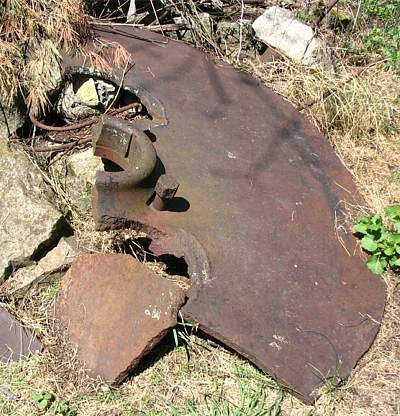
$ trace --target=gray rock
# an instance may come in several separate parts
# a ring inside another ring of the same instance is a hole
[[[24,154],[15,152],[11,154],[3,145],[0,149],[0,248],[0,282],[10,275],[13,270],[18,268],[26,262],[33,259],[35,255],[57,238],[64,223],[64,219],[61,213],[56,209],[45,199],[46,193],[45,184],[39,171]]]
[[[17,297],[23,297],[29,291],[39,284],[47,284],[53,281],[62,275],[67,269],[77,254],[76,248],[76,244],[73,244],[70,239],[61,238],[61,239],[57,246],[52,250],[36,264],[31,266],[20,268],[1,286],[1,292],[10,295]]]
[[[67,81],[61,93],[58,101],[56,107],[57,112],[65,119],[71,121],[80,120],[95,115],[99,114],[110,106],[115,100],[118,89],[116,85],[111,82],[87,75],[81,74],[74,74],[72,81]]]
[[[43,273],[52,273],[59,270],[64,268],[72,263],[77,254],[77,248],[76,241],[72,238],[66,238],[62,237],[57,246],[38,262],[38,266],[42,269]]]
[[[6,139],[18,129],[22,127],[26,120],[26,106],[23,100],[19,97],[15,99],[13,105],[7,105],[5,98],[0,97],[0,139]]]
[[[153,8],[159,12],[157,13],[161,13],[163,8],[166,4],[168,0],[151,0],[151,2],[148,0],[130,0],[129,7],[127,14],[127,23],[137,24],[141,23],[148,24],[155,19],[154,14]],[[140,11],[140,13],[137,12]]]
[[[101,104],[104,109],[108,108],[113,102],[115,99],[117,93],[117,89],[115,85],[113,83],[100,79],[96,79],[94,80],[97,91],[98,96]]]
[[[196,44],[196,30],[201,32],[211,39],[213,38],[213,35],[215,24],[209,13],[198,13],[196,23],[197,24],[196,28],[190,27],[190,23],[185,18],[180,16],[173,19],[174,23],[180,25],[186,25],[188,28],[183,29],[172,32],[169,33],[169,36],[175,39],[184,41],[188,43]]]
[[[97,170],[104,170],[104,167],[101,158],[94,156],[92,148],[84,151],[74,154],[68,158],[65,168],[65,190],[71,204],[76,210],[82,214],[90,213],[92,196],[91,197],[92,188],[95,182],[95,178]]]
[[[100,170],[104,170],[103,164],[100,157],[94,156],[92,148],[81,152],[75,153],[68,158],[68,167],[70,175],[83,180],[93,185],[94,185],[95,181],[96,172]]]
[[[295,19],[293,15],[290,11],[277,6],[273,6],[268,8],[265,12],[254,21],[253,28],[257,38],[276,49],[288,57],[306,66],[317,68],[323,68],[329,70],[333,69],[332,56],[328,47],[324,41],[316,37],[312,28]]]
[[[73,85],[71,82],[68,82],[62,91],[56,107],[57,112],[65,119],[70,121],[74,121],[87,118],[91,116],[100,114],[100,109],[93,108],[89,105],[82,102],[80,97],[77,95]]]
[[[254,36],[254,31],[252,27],[251,22],[247,20],[243,20],[241,25],[240,21],[235,22],[223,21],[218,23],[216,31],[217,40],[220,47],[225,54],[230,57],[237,57],[240,48],[240,58],[249,57],[254,57],[261,48],[260,42],[257,41]]]
[[[134,23],[134,19],[136,14],[136,0],[130,0],[128,12],[127,13],[127,17],[126,22],[129,23]]]
[[[53,165],[54,173],[55,177],[60,178],[60,185],[63,189],[68,200],[68,204],[81,215],[86,215],[91,211],[92,188],[95,182],[95,178],[97,170],[105,170],[101,158],[94,156],[92,149],[88,149],[81,152],[74,153],[70,157],[66,158],[61,162]]]

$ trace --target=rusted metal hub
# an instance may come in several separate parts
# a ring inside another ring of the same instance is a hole
[[[145,133],[151,138],[157,157],[153,172],[143,181],[127,179],[128,188],[114,182],[114,174],[109,173],[105,181],[99,175],[95,193],[94,215],[99,229],[131,227],[145,231],[152,240],[151,250],[158,255],[167,253],[185,258],[192,281],[188,302],[181,311],[185,319],[198,323],[201,329],[233,348],[292,389],[306,401],[313,400],[312,391],[328,380],[335,382],[346,377],[374,340],[385,303],[385,286],[367,270],[358,250],[352,255],[356,242],[352,235],[335,225],[347,216],[346,203],[357,204],[363,203],[350,176],[325,139],[288,103],[250,77],[188,46],[145,31],[127,29],[103,34],[108,40],[117,41],[130,51],[135,60],[134,70],[125,75],[125,86],[154,96],[163,107],[168,123],[158,127],[148,124]],[[179,184],[178,191],[159,212],[151,207],[157,181],[163,174],[172,175]],[[109,135],[107,147],[111,149],[119,142],[118,156],[102,153],[113,160],[123,157],[120,163],[129,177],[136,162],[125,166],[126,145]],[[137,132],[124,126],[120,137],[136,137]],[[104,133],[109,127],[106,120],[100,130]],[[133,126],[143,130],[144,126],[141,121]]]

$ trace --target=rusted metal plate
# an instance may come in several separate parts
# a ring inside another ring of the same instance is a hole
[[[61,291],[56,304],[56,314],[67,331],[70,342],[77,345],[78,356],[85,365],[90,375],[100,377],[109,384],[118,384],[137,366],[142,357],[148,353],[166,335],[167,330],[177,324],[177,312],[185,299],[185,291],[176,284],[158,275],[129,255],[98,253],[77,258],[63,279]]]
[[[151,249],[157,254],[169,253],[185,257],[193,283],[183,313],[185,318],[199,323],[200,328],[233,348],[292,389],[306,401],[313,401],[312,392],[327,380],[335,382],[346,377],[371,344],[377,332],[385,304],[385,289],[380,279],[370,274],[355,247],[355,238],[336,229],[336,224],[346,215],[345,202],[352,204],[362,203],[351,177],[334,153],[327,141],[289,104],[249,76],[221,63],[215,63],[212,58],[188,46],[145,31],[132,31],[128,28],[111,33],[99,32],[108,39],[119,42],[131,52],[135,61],[135,68],[125,76],[125,84],[156,97],[164,108],[168,124],[151,128],[149,135],[156,150],[158,163],[154,180],[138,189],[128,204],[114,192],[100,193],[94,213],[99,228],[130,226],[143,230],[153,239]],[[181,184],[169,210],[157,211],[149,206],[148,196],[153,190],[157,177],[165,173],[172,176]]]
[[[10,315],[7,311],[0,307],[0,360],[4,362],[20,360],[27,357],[31,354],[40,351],[41,347],[41,343],[37,340],[29,330],[25,328]]]

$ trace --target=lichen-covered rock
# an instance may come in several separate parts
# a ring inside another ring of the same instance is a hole
[[[62,91],[56,107],[57,111],[63,118],[67,120],[74,121],[84,119],[88,117],[100,114],[100,109],[94,108],[87,104],[81,101],[81,99],[74,90],[73,84],[68,82]]]
[[[323,40],[317,37],[311,27],[295,19],[292,12],[277,6],[268,7],[265,12],[254,21],[253,26],[254,31],[257,38],[276,49],[288,57],[306,66],[317,68],[332,69],[333,67],[331,54],[328,47]]]
[[[173,19],[174,23],[179,25],[183,24],[188,26],[188,28],[178,30],[174,32],[170,32],[169,35],[171,38],[184,41],[188,43],[196,44],[196,33],[193,27],[190,27],[190,23],[184,17],[180,16]],[[196,21],[197,29],[202,31],[201,32],[208,38],[212,39],[215,28],[215,23],[209,13],[198,13]]]
[[[54,168],[56,171],[56,176],[62,178],[62,186],[73,209],[83,215],[87,214],[91,209],[91,194],[93,186],[95,182],[95,178],[97,170],[104,170],[104,167],[101,158],[94,156],[92,148],[87,150],[73,154],[62,163],[57,164]]]
[[[13,104],[9,105],[7,104],[5,99],[0,96],[0,139],[6,139],[18,129],[23,126],[26,120],[26,106],[23,100],[19,97],[15,99]]]
[[[64,219],[61,213],[45,199],[46,192],[45,184],[39,171],[26,156],[20,153],[11,153],[3,147],[0,153],[0,243],[0,283],[15,269],[18,268],[26,262],[33,259],[35,255],[57,238],[64,223]]]

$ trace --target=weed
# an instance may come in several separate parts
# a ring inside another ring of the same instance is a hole
[[[400,72],[400,29],[399,25],[400,19],[400,0],[389,0],[383,2],[379,0],[362,0],[362,5],[367,16],[367,21],[372,27],[368,32],[364,42],[364,46],[367,52],[377,53],[385,57],[396,70]]]
[[[371,254],[367,262],[368,268],[375,274],[382,274],[389,265],[393,269],[398,269],[400,266],[400,205],[393,205],[385,208],[386,215],[390,221],[394,224],[395,232],[390,231],[383,223],[382,217],[379,215],[368,216],[360,218],[354,226],[353,231],[361,237],[361,245],[364,250]]]
[[[53,409],[52,407],[52,412],[54,415],[71,416],[76,416],[77,414],[77,408],[74,406],[70,405],[67,401],[63,400],[59,400],[54,403]]]
[[[39,409],[43,411],[47,411],[55,400],[55,396],[51,393],[33,393],[32,396],[32,400],[36,402]]]

